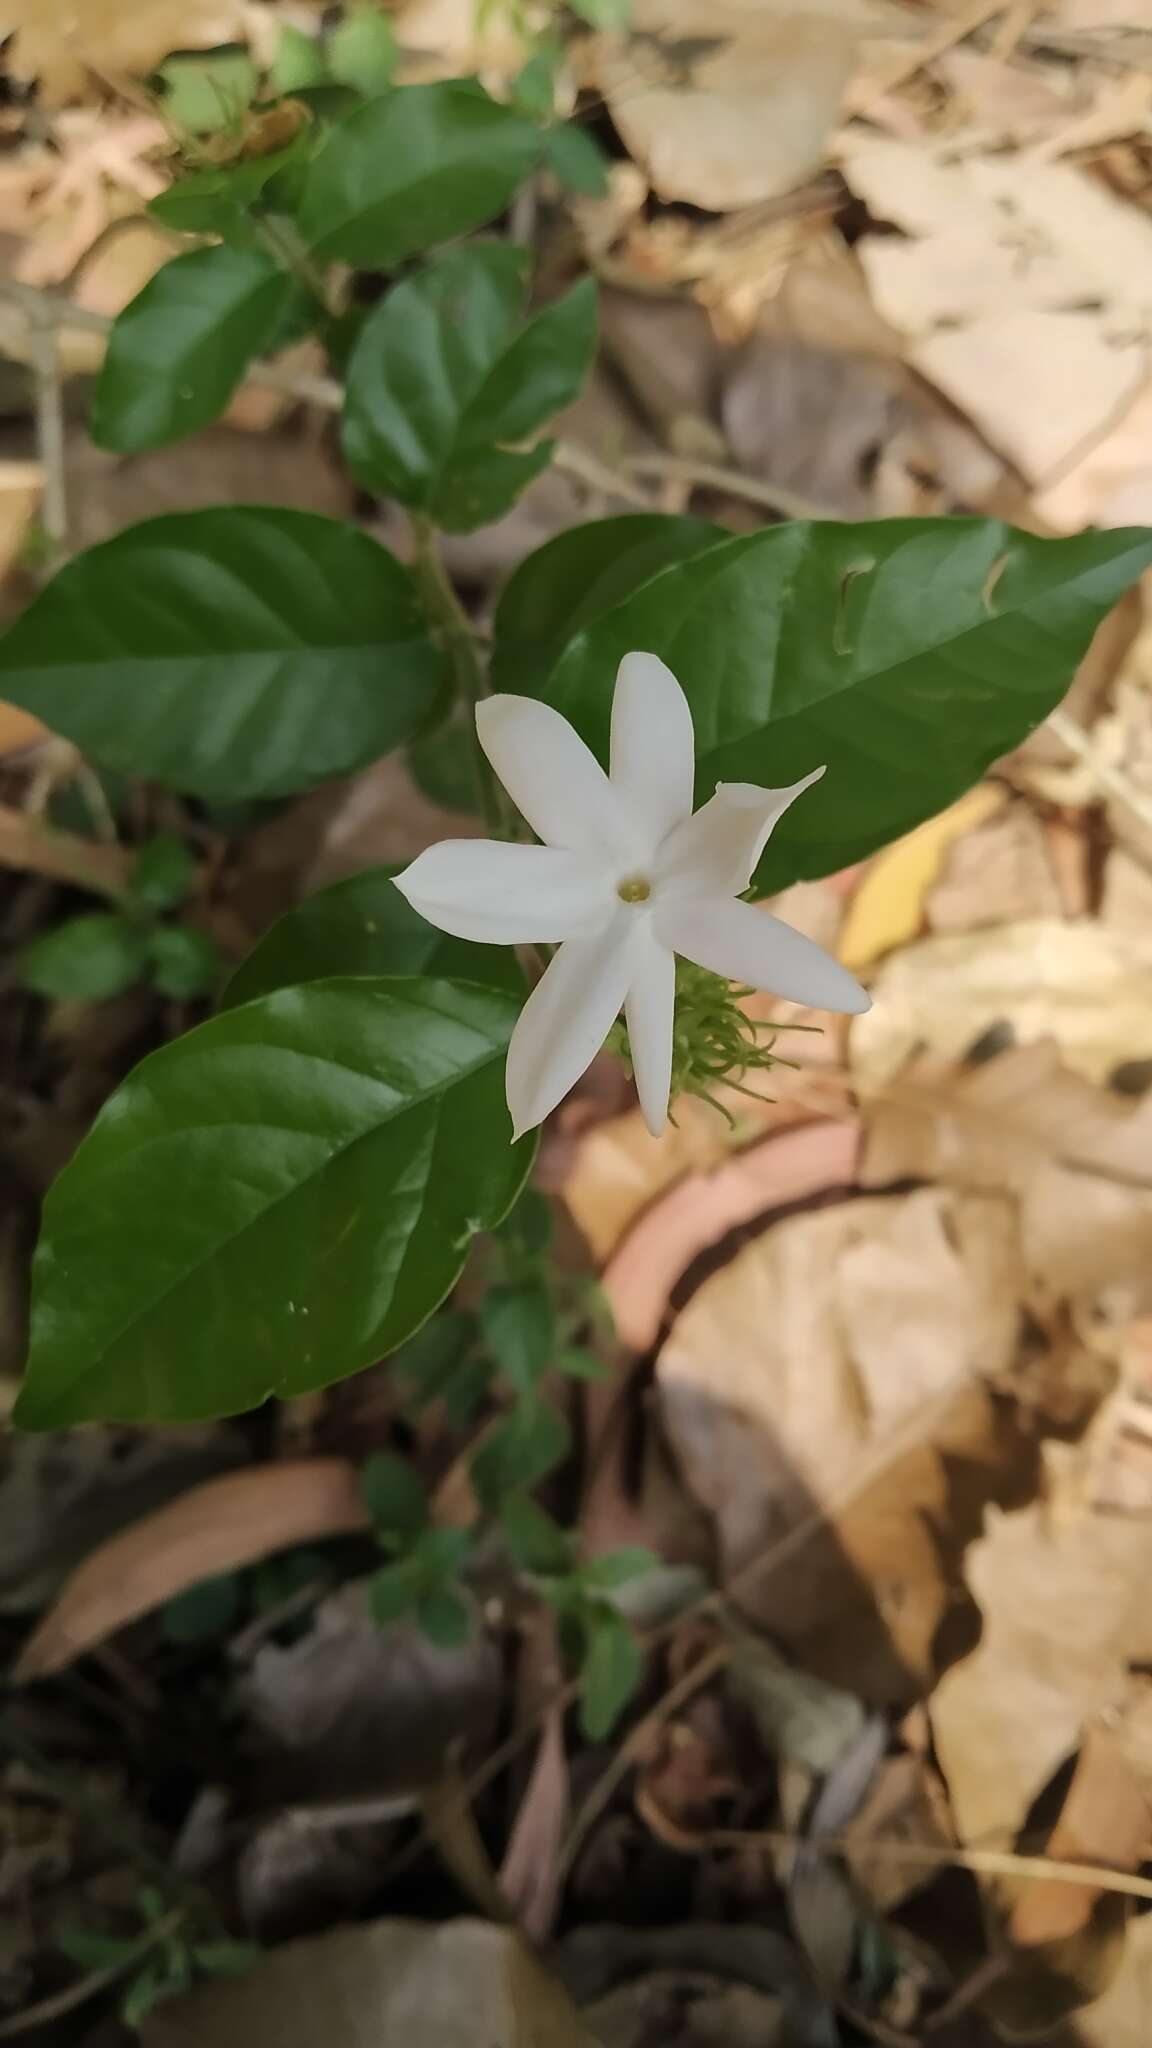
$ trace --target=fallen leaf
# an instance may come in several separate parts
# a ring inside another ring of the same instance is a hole
[[[872,985],[873,1009],[853,1022],[850,1060],[860,1088],[870,1093],[891,1082],[915,1051],[927,1047],[951,1060],[960,1060],[993,1026],[1008,1027],[1019,1042],[1054,1039],[1069,1067],[1091,1080],[1104,1081],[1122,1064],[1152,1056],[1152,935],[1118,932],[1098,923],[1035,919],[997,929],[928,938],[887,959]]]
[[[1078,2048],[1147,2048],[1149,2013],[1152,2009],[1152,1915],[1147,1915],[1129,1925],[1122,1962],[1115,1978],[1104,1996],[1077,2013],[1075,2036]]]
[[[248,1469],[200,1485],[97,1547],[74,1572],[25,1645],[12,1673],[17,1682],[28,1682],[60,1670],[107,1637],[203,1579],[240,1568],[284,1547],[365,1528],[369,1522],[354,1466],[342,1458],[293,1461]]]
[[[850,1183],[854,1177],[858,1131],[853,1121],[811,1124],[775,1136],[745,1150],[708,1174],[690,1173],[641,1216],[603,1271],[602,1284],[621,1340],[637,1351],[647,1350],[658,1335],[676,1282],[698,1255],[734,1229],[773,1208],[781,1209]]]
[[[1100,1865],[1104,1870],[1136,1872],[1152,1839],[1152,1697],[1147,1676],[1131,1679],[1126,1696],[1110,1718],[1087,1727],[1070,1786],[1044,1852],[1051,1860]],[[1102,1892],[1090,1882],[1040,1881],[1021,1886],[1008,1923],[1011,1940],[1023,1947],[1040,1947],[1071,1939],[1086,1927]]]
[[[933,933],[970,931],[982,927],[1013,925],[1032,918],[1060,918],[1063,904],[1044,825],[1030,804],[1020,801],[1001,805],[950,844],[924,900],[925,921]]]
[[[571,1797],[562,1712],[554,1707],[547,1711],[531,1772],[499,1872],[499,1886],[528,1938],[541,1943],[552,1934],[563,1888],[562,1851],[570,1820]]]
[[[256,2041],[273,2041],[282,2048],[383,2048],[384,2043],[403,2042],[406,2048],[546,2048],[597,2048],[567,1996],[515,1932],[474,1919],[455,1918],[439,1926],[404,1920],[381,1920],[285,1945],[265,1955],[248,1974],[203,1987],[185,1998],[165,2003],[147,2018],[141,2031],[146,2048],[244,2048]]]
[[[2,30],[15,38],[7,60],[14,78],[38,85],[44,103],[55,105],[82,97],[103,97],[110,81],[149,75],[172,50],[213,47],[244,35],[244,11],[240,0],[137,0],[128,10],[117,0],[5,0]]]
[[[949,143],[913,144],[852,127],[840,138],[844,176],[878,221],[904,228],[905,235],[869,234],[857,248],[881,313],[908,336],[908,361],[942,390],[1033,483],[1043,486],[1118,420],[1146,379],[1145,346],[1152,306],[1146,281],[1152,269],[1152,224],[1081,170],[1010,152],[969,156]]]
[[[1143,1283],[1152,1245],[1152,1096],[1133,1101],[1099,1088],[1062,1064],[1057,1046],[1048,1042],[1014,1048],[977,1066],[957,1070],[948,1063],[923,1056],[898,1076],[870,1106],[860,1178],[864,1185],[884,1187],[909,1177],[943,1181],[964,1190],[1013,1194],[1017,1203],[1024,1288],[1040,1308],[1124,1282]]]
[[[0,464],[0,583],[20,559],[31,523],[41,501],[44,477],[43,466],[37,461],[2,460]],[[25,713],[5,704],[0,709],[0,752],[7,753],[28,742],[30,738],[43,736],[45,729]],[[15,737],[23,728],[28,738]]]
[[[594,74],[629,153],[645,170],[658,196],[718,211],[753,205],[791,190],[818,169],[864,34],[876,26],[881,11],[862,0],[813,0],[802,12],[780,0],[726,0],[719,7],[700,0],[633,0],[627,40],[602,38],[594,57]]]
[[[986,1533],[969,1553],[966,1579],[984,1620],[979,1647],[943,1677],[930,1703],[933,1736],[962,1841],[1009,1845],[1025,1825],[1034,1801],[1061,1765],[1076,1752],[1085,1725],[1116,1713],[1125,1699],[1129,1668],[1152,1658],[1152,1623],[1146,1589],[1152,1562],[1152,1527],[1146,1505],[1143,1516],[1102,1513],[1089,1505],[1077,1516],[1057,1521],[1042,1501],[1011,1514],[990,1513]]]
[[[767,1642],[732,1623],[727,1631],[733,1649],[725,1668],[725,1685],[731,1696],[747,1710],[769,1755],[800,1764],[816,1777],[828,1776],[859,1741],[866,1723],[865,1709],[854,1695],[793,1666]]]
[[[448,1755],[465,1743],[482,1746],[494,1730],[500,1704],[500,1657],[494,1645],[481,1629],[457,1649],[439,1648],[408,1620],[383,1629],[373,1618],[364,1582],[351,1582],[320,1600],[307,1633],[291,1643],[264,1642],[256,1652],[249,1670],[236,1684],[236,1698],[261,1757],[262,1788],[268,1797],[296,1803],[372,1796],[377,1799],[421,1791],[441,1778]]]
[[[1089,524],[1110,527],[1152,522],[1152,384],[1144,384],[1108,431],[1097,437],[1083,455],[1033,497],[1037,515],[1056,532],[1075,532]]]
[[[905,1697],[933,1671],[933,1639],[953,1599],[934,1523],[956,1538],[974,1511],[956,1481],[964,1459],[977,1507],[1001,1486],[1000,1470],[1011,1451],[1019,1484],[1019,1446],[1003,1441],[984,1380],[1007,1374],[1016,1353],[1019,1269],[1013,1209],[1003,1198],[960,1196],[926,1188],[909,1196],[846,1201],[777,1222],[703,1283],[673,1324],[656,1362],[663,1420],[690,1487],[714,1517],[724,1584],[796,1661],[866,1698]]]
[[[882,956],[914,939],[923,925],[926,899],[951,848],[1001,809],[1006,799],[1003,790],[991,785],[978,785],[952,806],[911,833],[893,843],[866,865],[845,919],[838,950],[841,961],[857,975],[867,970]]]

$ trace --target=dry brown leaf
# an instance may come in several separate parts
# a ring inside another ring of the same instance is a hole
[[[254,1468],[205,1483],[98,1547],[73,1574],[22,1650],[12,1676],[23,1683],[52,1674],[121,1628],[202,1579],[239,1568],[286,1546],[365,1528],[370,1524],[353,1465],[344,1459],[326,1457]]]
[[[0,12],[0,33],[15,36],[7,60],[13,77],[37,85],[43,102],[52,105],[105,92],[110,85],[147,76],[174,50],[212,47],[244,35],[244,0],[136,0],[128,7],[120,0],[4,0]]]
[[[1129,1925],[1123,1958],[1117,1974],[1105,1995],[1076,2014],[1076,2048],[1148,2048],[1148,2015],[1152,2010],[1152,1915],[1147,1915]]]
[[[1037,513],[1048,525],[1060,532],[1077,531],[1091,523],[1106,527],[1152,522],[1152,384],[1145,384],[1109,431],[1096,439],[1083,456],[1034,497]]]
[[[909,1176],[943,1181],[968,1191],[1010,1192],[1017,1198],[1024,1283],[1033,1304],[1043,1307],[1126,1281],[1137,1285],[1148,1272],[1152,1247],[1152,1096],[1136,1104],[1099,1088],[1063,1066],[1055,1044],[1019,1047],[964,1071],[924,1057],[902,1073],[870,1108],[861,1177],[865,1185],[884,1187]]]
[[[657,1339],[676,1282],[699,1254],[733,1230],[772,1208],[782,1208],[853,1182],[859,1133],[854,1121],[816,1123],[774,1136],[744,1151],[709,1173],[691,1172],[639,1219],[603,1271],[602,1282],[620,1338],[635,1350],[644,1351]]]
[[[741,1587],[740,1600],[821,1673],[867,1696],[905,1693],[931,1673],[933,1639],[951,1601],[929,1515],[944,1521],[950,1481],[935,1448],[944,1439],[966,1458],[973,1473],[996,1462],[995,1425],[982,1378],[1007,1373],[1016,1351],[1019,1272],[1012,1207],[1006,1200],[926,1189],[910,1196],[846,1202],[778,1222],[704,1282],[678,1318],[658,1357],[658,1377],[664,1421],[692,1490],[714,1517],[727,1579],[799,1529],[815,1536],[821,1514],[830,1529],[769,1582]],[[863,1497],[849,1513],[843,1502],[858,1489]]]
[[[855,1021],[850,1041],[852,1067],[861,1087],[871,1093],[892,1081],[914,1053],[926,1047],[951,1060],[960,1060],[993,1025],[1008,1025],[1021,1043],[1053,1038],[1073,1071],[1102,1082],[1124,1064],[1152,1056],[1152,933],[1118,932],[1098,923],[1036,919],[993,930],[928,938],[888,959],[872,985],[873,1008]]]
[[[1003,807],[1005,792],[992,785],[979,785],[942,813],[894,843],[868,863],[850,905],[840,938],[839,957],[855,974],[865,971],[886,953],[915,939],[923,924],[926,898],[951,847]]]
[[[1107,1870],[1136,1872],[1152,1839],[1152,1696],[1146,1676],[1130,1680],[1126,1696],[1114,1716],[1087,1729],[1072,1781],[1045,1851],[1052,1860],[1099,1864]],[[1087,1925],[1101,1891],[1090,1883],[1042,1882],[1022,1886],[1009,1920],[1011,1940],[1024,1947],[1038,1947],[1073,1938]]]
[[[311,1940],[289,1943],[263,1956],[253,1970],[160,2006],[143,2024],[144,2048],[250,2048],[253,2042],[273,2042],[280,2048],[384,2048],[384,2043],[404,2043],[406,2048],[548,2048],[597,2048],[564,1990],[547,1973],[518,1933],[474,1919],[456,1918],[438,1926],[400,1919],[338,1929]]]
[[[44,473],[40,462],[0,460],[0,583],[19,560],[32,521],[39,507],[43,491]],[[8,705],[0,706],[0,754],[9,752],[46,732],[38,721]]]
[[[563,1889],[562,1851],[571,1818],[571,1797],[561,1709],[554,1706],[547,1711],[533,1765],[499,1871],[499,1888],[513,1911],[517,1922],[532,1941],[542,1942],[552,1935]]]
[[[1042,1501],[1012,1514],[991,1513],[985,1535],[970,1551],[966,1579],[984,1619],[980,1646],[942,1678],[930,1704],[934,1740],[962,1840],[995,1846],[1016,1839],[1039,1793],[1078,1747],[1085,1724],[1121,1709],[1127,1689],[1129,1666],[1152,1658],[1152,1617],[1146,1593],[1152,1560],[1152,1521],[1148,1516],[1103,1514],[1090,1507],[1073,1519],[1058,1521]]]
[[[876,26],[881,11],[864,0],[813,0],[801,11],[785,0],[634,0],[628,40],[602,38],[594,58],[595,76],[629,152],[646,171],[658,196],[718,211],[753,205],[793,189],[818,168],[863,36]]]
[[[1032,918],[1059,918],[1064,907],[1043,823],[1028,803],[1014,802],[991,816],[948,846],[939,875],[928,890],[924,908],[927,924],[934,933],[963,932],[992,925],[1013,924]]]
[[[905,235],[865,235],[857,248],[881,313],[909,336],[909,362],[936,384],[1033,483],[1043,487],[1118,421],[1144,384],[1152,307],[1152,224],[1081,170],[1017,154],[963,155],[953,145],[915,145],[851,128],[840,140],[845,177],[878,220],[904,228]]]

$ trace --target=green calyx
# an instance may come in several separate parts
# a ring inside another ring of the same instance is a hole
[[[743,1085],[747,1073],[796,1064],[774,1052],[778,1029],[748,1015],[740,1004],[755,991],[732,983],[680,957],[676,963],[676,979],[671,1096],[673,1103],[680,1094],[689,1094],[710,1102],[734,1129],[736,1120],[715,1092],[721,1086],[753,1097],[757,1092]],[[607,1048],[619,1055],[632,1073],[632,1063],[626,1023],[621,1019],[614,1025],[607,1041]],[[782,1028],[809,1030],[819,1027],[794,1025]]]

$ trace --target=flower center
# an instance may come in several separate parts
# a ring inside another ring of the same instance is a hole
[[[622,881],[618,886],[618,896],[624,903],[635,904],[647,901],[651,894],[651,884],[645,877],[634,877]]]

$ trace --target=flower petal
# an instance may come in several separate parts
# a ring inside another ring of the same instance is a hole
[[[537,836],[551,847],[597,851],[623,870],[636,863],[640,844],[603,769],[568,721],[553,708],[535,699],[504,693],[486,699],[477,706],[476,721],[481,746],[504,787]]]
[[[516,1136],[541,1123],[577,1082],[600,1049],[625,1000],[643,920],[633,911],[620,909],[606,930],[589,939],[573,938],[562,944],[522,1010],[510,1042],[506,1072],[507,1098]]]
[[[693,722],[687,699],[677,679],[663,661],[651,653],[635,652],[624,656],[617,672],[611,722],[611,782],[627,815],[640,822],[653,853],[674,826],[691,816],[695,767]]]
[[[802,1004],[854,1015],[871,1007],[870,997],[840,963],[809,939],[760,908],[738,901],[706,897],[694,899],[673,899],[657,905],[654,918],[657,937],[676,952],[715,973]]]
[[[675,998],[675,961],[673,953],[656,938],[650,919],[645,919],[637,940],[633,974],[624,1007],[638,1098],[646,1125],[653,1136],[660,1136],[667,1124],[672,1065]]]
[[[713,797],[697,813],[678,827],[661,850],[658,871],[660,885],[690,894],[714,893],[726,896],[738,894],[746,888],[773,827],[794,800],[826,772],[822,766],[793,785],[776,790],[745,783],[720,783]]]
[[[501,842],[468,839],[442,841],[424,852],[394,879],[397,889],[432,924],[451,935],[482,942],[509,944],[559,940],[594,931],[610,921],[619,906],[610,872],[590,857],[550,847],[518,846]]]

